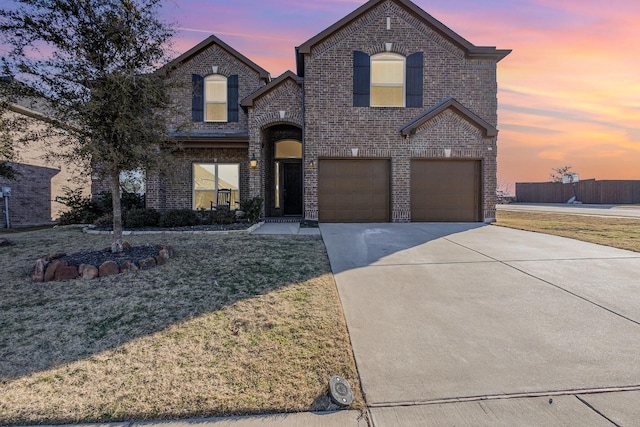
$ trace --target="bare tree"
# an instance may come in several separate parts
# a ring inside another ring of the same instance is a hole
[[[50,113],[53,125],[62,132],[66,159],[90,162],[92,174],[110,179],[113,204],[113,232],[112,252],[122,251],[122,219],[120,201],[120,172],[139,169],[147,171],[165,169],[169,161],[168,150],[162,150],[169,132],[166,110],[171,107],[169,92],[170,79],[162,78],[152,72],[159,65],[167,61],[168,45],[173,34],[172,28],[157,17],[162,0],[15,0],[0,10],[0,41],[12,48],[3,63],[6,72],[19,78],[25,85],[46,97],[54,107]]]
[[[22,128],[22,122],[19,117],[11,113],[10,107],[13,101],[12,79],[6,78],[1,78],[0,81],[0,177],[11,179],[15,179],[16,172],[10,163],[16,158],[16,141],[14,141],[16,132]]]
[[[564,165],[566,166],[556,168],[552,168],[552,173],[550,174],[550,178],[552,182],[559,182],[559,183],[563,182],[563,177],[567,176],[568,177],[572,177],[574,173],[576,172],[572,171],[572,166],[568,165]]]

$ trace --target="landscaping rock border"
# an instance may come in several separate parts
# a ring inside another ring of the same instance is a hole
[[[113,254],[109,247],[102,251],[98,251],[68,255],[62,252],[51,254],[39,259],[35,263],[32,279],[37,282],[59,281],[80,278],[89,279],[136,271],[140,269],[149,269],[166,263],[173,255],[173,250],[171,246],[159,245],[148,245],[133,247],[126,241],[122,243],[125,250],[122,254]],[[99,260],[97,266],[95,260]],[[133,259],[137,256],[142,258]],[[131,254],[127,253],[128,249]]]
[[[206,225],[186,227],[162,228],[151,228],[129,229],[123,230],[123,236],[161,234],[212,234],[216,235],[233,234],[250,234],[265,223],[263,222],[252,224],[242,224],[240,229],[226,227],[223,225]],[[111,228],[102,228],[91,225],[88,226],[84,225],[82,232],[88,234],[113,234]]]

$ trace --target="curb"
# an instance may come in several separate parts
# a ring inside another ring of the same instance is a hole
[[[123,230],[123,236],[144,235],[163,234],[208,234],[215,235],[238,234],[249,234],[261,226],[264,222],[254,224],[249,228],[242,230],[167,230],[142,230],[138,231],[134,230]],[[107,235],[113,234],[113,231],[95,230],[85,226],[81,231],[86,234]]]

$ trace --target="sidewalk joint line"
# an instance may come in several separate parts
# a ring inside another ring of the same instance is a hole
[[[442,404],[473,402],[497,400],[561,396],[572,396],[592,394],[614,393],[632,391],[640,391],[640,385],[633,385],[631,386],[610,387],[602,388],[580,389],[574,389],[550,391],[517,393],[460,397],[456,397],[418,401],[383,402],[366,404],[371,408],[387,408],[413,406],[424,406]]]
[[[611,423],[617,427],[621,427],[621,426],[605,415],[579,396],[580,395],[575,395],[576,398],[590,409]]]
[[[509,262],[519,262],[517,261],[503,261],[482,253],[479,251],[446,238],[444,239],[454,244],[477,253],[502,264],[510,268],[546,284],[556,288],[584,301],[602,309],[608,312],[640,326],[640,321],[635,320],[613,310],[587,298],[569,290],[564,288],[561,286],[536,276],[513,265],[509,264]],[[595,259],[611,259],[609,258],[592,258]],[[626,259],[626,257],[622,257],[621,259]]]

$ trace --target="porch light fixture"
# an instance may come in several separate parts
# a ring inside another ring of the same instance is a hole
[[[315,160],[309,160],[307,163],[308,166],[314,168],[312,167],[316,167],[317,163]]]
[[[252,157],[249,162],[250,168],[252,169],[256,169],[258,165],[258,162],[256,158],[254,157]]]

